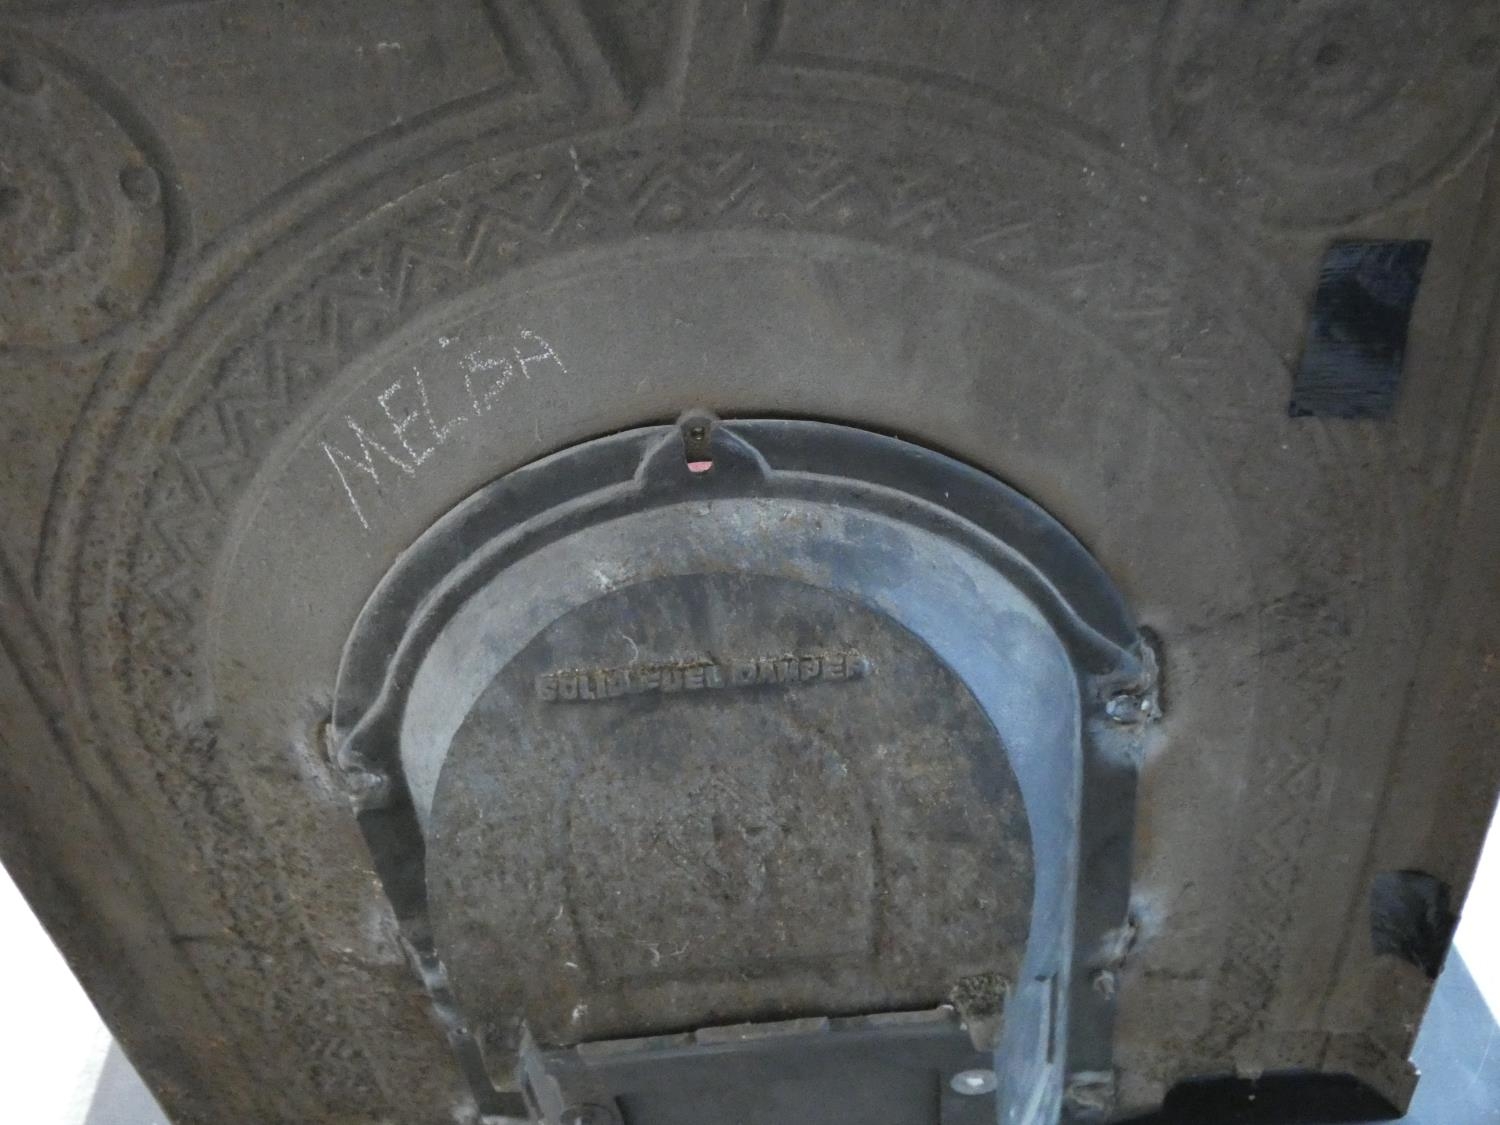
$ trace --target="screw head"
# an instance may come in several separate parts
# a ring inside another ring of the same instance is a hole
[[[586,1104],[566,1108],[560,1117],[561,1125],[614,1125],[615,1121],[614,1113],[602,1106],[593,1104]]]
[[[997,1086],[997,1080],[995,1072],[989,1069],[972,1069],[957,1073],[950,1080],[950,1086],[956,1093],[967,1096],[979,1096],[994,1092]]]
[[[1105,712],[1109,719],[1118,724],[1134,724],[1147,722],[1156,716],[1154,700],[1148,695],[1125,692],[1110,697],[1105,704]]]

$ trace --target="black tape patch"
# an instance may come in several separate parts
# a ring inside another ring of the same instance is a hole
[[[1430,980],[1436,979],[1448,952],[1457,922],[1457,916],[1451,905],[1451,892],[1448,885],[1434,876],[1420,871],[1397,871],[1376,874],[1371,889],[1371,928],[1373,949],[1376,953],[1398,957],[1423,970]]]
[[[1351,1076],[1305,1072],[1273,1072],[1256,1079],[1220,1077],[1187,1080],[1172,1088],[1161,1111],[1129,1120],[1130,1125],[1320,1125],[1342,1122],[1365,1124],[1399,1118],[1398,1111],[1370,1088]]]
[[[1430,247],[1429,241],[1339,241],[1330,246],[1323,257],[1307,340],[1294,383],[1289,410],[1292,417],[1385,418],[1392,414],[1400,382],[1411,314]]]

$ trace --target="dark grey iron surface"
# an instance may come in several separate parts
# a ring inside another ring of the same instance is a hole
[[[816,417],[901,436],[970,463],[1036,501],[1080,538],[1165,653],[1166,717],[1147,740],[1137,824],[1087,860],[1133,851],[1134,935],[1108,952],[1119,1112],[1149,1111],[1184,1077],[1316,1068],[1349,1074],[1400,1103],[1413,1088],[1405,1057],[1431,984],[1422,965],[1375,947],[1370,892],[1381,875],[1419,872],[1460,903],[1497,791],[1500,427],[1500,179],[1500,5],[1490,0],[1316,0],[1260,4],[821,0],[181,0],[3,0],[0,25],[0,853],[175,1118],[184,1122],[450,1123],[474,1108],[351,819],[327,735],[340,652],[372,588],[435,521],[477,490],[548,453],[706,406],[727,417]],[[1331,243],[1430,242],[1387,418],[1287,417],[1323,261]]]
[[[456,986],[480,1011],[524,1013],[533,1034],[547,1044],[644,1035],[696,1026],[921,1007],[944,999],[962,979],[994,974],[1009,987],[1019,976],[1033,900],[1032,847],[1021,794],[994,729],[963,683],[889,619],[793,580],[731,574],[668,578],[628,586],[570,613],[531,642],[482,693],[452,741],[429,815],[428,888],[438,942]],[[632,696],[555,702],[538,696],[537,678],[597,661],[626,667],[666,663],[667,689]],[[775,682],[787,652],[798,663],[867,661],[871,671],[857,679]],[[735,653],[770,680],[735,687]],[[690,516],[677,529],[692,535]]]

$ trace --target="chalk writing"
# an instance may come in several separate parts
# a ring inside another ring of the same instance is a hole
[[[567,375],[567,369],[550,343],[532,331],[522,329],[515,342],[491,341],[486,346],[469,350],[457,362],[457,379],[450,364],[434,375],[415,368],[378,392],[363,424],[353,413],[345,415],[346,437],[325,437],[319,443],[360,525],[368,531],[371,526],[361,494],[368,500],[372,490],[377,494],[393,473],[410,478],[463,427],[496,409],[506,386],[517,379],[529,380],[542,372]],[[438,343],[445,349],[459,341],[441,336]],[[461,377],[462,395],[456,390]]]

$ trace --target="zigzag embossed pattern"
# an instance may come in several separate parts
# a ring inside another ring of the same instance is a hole
[[[697,147],[668,152],[576,160],[560,152],[546,171],[518,172],[460,201],[446,201],[419,212],[369,246],[340,256],[293,301],[282,301],[249,325],[232,350],[217,361],[209,393],[179,424],[152,491],[148,531],[136,563],[166,617],[186,624],[197,596],[194,572],[213,556],[215,528],[276,434],[338,370],[416,311],[546,253],[660,230],[743,228],[825,233],[892,243],[1001,271],[1011,283],[1044,293],[1134,351],[1209,370],[1219,361],[1200,333],[1172,339],[1173,302],[1188,291],[1182,262],[1166,250],[1150,253],[1126,222],[1101,223],[1089,208],[1038,208],[1028,196],[1006,197],[1003,175],[930,165],[915,167],[894,158],[812,146],[762,142],[740,147]]]

